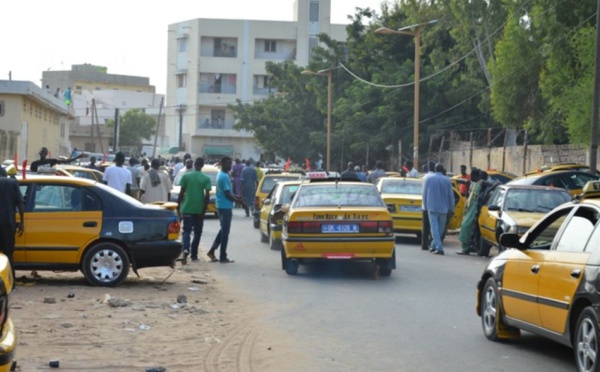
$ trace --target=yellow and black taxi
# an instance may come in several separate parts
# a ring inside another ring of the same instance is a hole
[[[398,234],[416,234],[417,238],[421,239],[422,223],[422,196],[423,178],[381,177],[377,183],[377,187],[392,216],[394,223],[394,232]],[[453,181],[453,193],[455,197],[455,207],[453,216],[448,222],[448,229],[453,230],[460,228],[466,199],[461,197],[458,191],[458,184]]]
[[[488,182],[505,184],[511,181],[516,178],[518,176],[514,174],[509,172],[503,171],[499,171],[495,169],[490,169],[485,172],[488,174]]]
[[[92,180],[98,182],[102,182],[103,177],[103,173],[97,170],[74,165],[60,165],[55,168],[65,170],[71,174],[75,177],[83,178]]]
[[[578,202],[571,202],[558,206],[533,226],[521,237],[512,233],[504,233],[499,240],[507,249],[489,262],[477,286],[477,299],[476,312],[481,318],[484,336],[493,341],[518,337],[521,330],[532,332],[573,348],[578,371],[597,371],[600,364],[600,294],[598,290],[600,284],[600,201],[591,199]]]
[[[213,213],[216,217],[218,213],[216,207],[216,194],[217,176],[219,171],[218,167],[210,165],[205,165],[201,171],[209,177],[211,181],[211,188],[208,207],[207,205],[206,213]],[[172,188],[170,193],[172,202],[178,203],[179,194],[181,189],[180,183],[182,178],[185,173],[183,168],[175,177]]]
[[[569,191],[573,197],[580,193],[587,182],[599,180],[600,178],[596,175],[591,174],[587,172],[568,170],[545,172],[530,174],[517,178],[509,182],[508,184],[521,185],[538,185],[563,188]]]
[[[283,246],[281,250],[282,268],[290,275],[297,274],[299,264],[312,260],[365,260],[378,262],[380,276],[389,276],[396,266],[395,251],[395,243],[392,218],[376,187],[371,183],[328,181],[302,183],[297,190],[287,213],[284,218],[282,237]]]
[[[552,172],[569,170],[574,171],[578,171],[589,172],[590,167],[588,165],[579,163],[567,162],[565,163],[559,163],[547,165],[543,165],[539,168],[532,172],[525,173],[528,175],[545,172]]]
[[[182,244],[178,239],[180,226],[175,211],[160,206],[144,204],[103,184],[80,178],[32,175],[28,175],[24,178],[18,178],[21,191],[25,199],[25,233],[16,237],[14,256],[15,269],[40,270],[81,271],[90,284],[100,286],[116,286],[126,279],[130,266],[137,275],[137,269],[159,266],[173,266],[181,252]]]
[[[278,182],[264,200],[260,213],[260,224],[259,229],[262,242],[269,242],[270,249],[277,250],[282,248],[281,237],[283,219],[285,213],[282,207],[291,202],[293,196],[296,192],[302,181],[288,181],[286,182]]]
[[[502,233],[515,233],[521,236],[535,223],[541,219],[545,214],[561,204],[569,202],[572,198],[569,192],[563,189],[543,186],[511,185],[498,185],[488,194],[481,208],[478,220],[481,236],[479,253],[484,256],[488,256],[491,246],[497,246],[501,252],[504,248],[499,242]]]
[[[14,279],[10,263],[8,259],[4,254],[0,254],[0,342],[0,372],[15,371],[17,363],[15,359],[15,354],[17,342],[15,328],[9,315],[10,303],[10,299],[14,286]]]
[[[591,199],[596,199],[600,198],[600,181],[591,181],[586,184],[583,189],[581,194],[577,195],[576,199],[580,200]]]
[[[259,182],[257,187],[254,201],[253,222],[253,226],[258,229],[260,224],[260,213],[263,201],[276,184],[279,182],[291,181],[300,179],[303,175],[303,173],[296,173],[276,171],[267,171]]]

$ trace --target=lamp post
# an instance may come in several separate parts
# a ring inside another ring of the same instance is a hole
[[[375,33],[382,34],[397,34],[413,36],[415,45],[414,70],[415,79],[414,88],[414,124],[413,147],[413,161],[415,169],[419,169],[418,164],[419,122],[419,93],[420,71],[420,28],[425,25],[436,23],[438,20],[432,20],[430,21],[408,26],[395,30],[390,29],[386,27],[382,27],[375,30]]]
[[[333,68],[322,70],[316,72],[308,70],[305,70],[300,73],[303,75],[312,75],[327,76],[328,82],[328,92],[327,115],[327,126],[326,149],[326,166],[327,171],[331,171],[330,165],[331,153],[331,124],[332,102],[332,74]]]

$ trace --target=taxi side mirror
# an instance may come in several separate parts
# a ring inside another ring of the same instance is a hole
[[[263,200],[263,205],[270,205],[271,201],[271,199],[269,198],[267,198]]]
[[[498,205],[490,205],[489,207],[488,205],[488,210],[491,211],[498,211],[500,210],[500,206]]]
[[[503,233],[500,237],[500,244],[505,247],[515,248],[519,249],[523,249],[526,247],[520,242],[520,238],[517,234],[509,233]]]

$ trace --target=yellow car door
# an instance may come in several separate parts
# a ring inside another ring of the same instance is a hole
[[[598,219],[598,212],[587,207],[581,206],[576,210],[574,215],[568,220],[555,249],[548,254],[540,272],[539,306],[543,327],[557,333],[564,333],[568,319],[568,315],[576,292],[584,275],[585,266],[595,248],[600,248],[600,229],[593,230]]]
[[[25,243],[26,248],[25,261],[29,263],[53,263],[76,264],[80,261],[80,256],[84,248],[99,236],[102,224],[102,214],[100,202],[96,196],[82,188],[65,184],[48,184],[36,183],[33,194],[32,209],[25,217],[26,232]]]
[[[497,221],[499,217],[500,209],[505,197],[506,191],[503,187],[497,187],[490,195],[487,201],[482,206],[478,221],[482,238],[489,243],[496,245],[496,229]]]
[[[448,229],[452,230],[459,229],[461,225],[465,206],[466,202],[466,198],[462,197],[458,191],[457,187],[453,187],[453,192],[455,199],[455,207],[453,215],[448,223]]]
[[[265,199],[261,200],[261,204],[262,206],[260,210],[259,225],[259,229],[262,237],[267,237],[268,239],[269,233],[269,216],[279,188],[279,184],[276,184],[270,192]],[[269,201],[265,204],[264,201]]]

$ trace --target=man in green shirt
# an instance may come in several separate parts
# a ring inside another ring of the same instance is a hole
[[[186,172],[182,178],[180,184],[181,188],[178,200],[178,209],[179,215],[183,222],[183,231],[182,235],[183,245],[183,260],[186,260],[190,253],[192,261],[198,261],[198,249],[203,228],[203,222],[206,209],[209,202],[209,198],[211,189],[211,181],[209,177],[201,172],[204,165],[204,159],[200,157],[194,161],[194,170]],[[194,234],[190,252],[190,238],[192,230]]]

